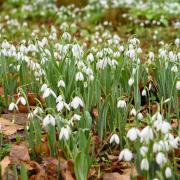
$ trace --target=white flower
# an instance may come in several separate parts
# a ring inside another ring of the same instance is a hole
[[[94,57],[92,53],[90,53],[89,55],[88,53],[87,60],[88,61],[93,62],[94,61]]]
[[[148,148],[146,146],[142,146],[140,149],[140,154],[143,156],[145,156],[148,151]]]
[[[14,109],[18,110],[18,106],[14,103],[12,103],[14,102],[10,103],[8,110],[11,111],[15,110]]]
[[[119,141],[119,136],[117,134],[113,134],[110,139],[110,144],[114,142],[117,144],[119,144],[120,140]]]
[[[178,71],[178,69],[176,65],[174,65],[171,69],[172,72],[177,73]]]
[[[154,143],[153,147],[153,151],[154,153],[158,152],[162,150],[162,146],[158,143]]]
[[[137,115],[137,119],[140,120],[144,119],[143,118],[143,117],[142,113],[138,113]]]
[[[145,158],[141,161],[141,165],[139,166],[141,166],[141,170],[145,170],[148,171],[149,169],[149,163],[147,158]]]
[[[172,172],[171,168],[167,167],[165,170],[165,174],[166,178],[170,178],[172,176]]]
[[[162,152],[159,152],[156,156],[156,160],[157,164],[161,167],[167,162],[167,160],[165,156]]]
[[[153,52],[149,52],[149,58],[152,62],[154,59],[154,53]]]
[[[148,142],[149,140],[153,140],[154,137],[153,132],[151,127],[147,126],[143,129],[142,129],[141,133],[140,131],[141,142],[145,141]]]
[[[22,105],[26,105],[26,101],[24,97],[19,97],[16,104],[18,104],[20,101]]]
[[[44,99],[50,96],[51,95],[53,95],[56,99],[56,95],[52,89],[48,88],[47,87],[44,91],[43,96]]]
[[[84,105],[82,100],[77,96],[76,97],[75,96],[70,104],[72,108],[73,107],[75,109],[76,109],[80,106],[83,107]]]
[[[83,81],[84,79],[84,77],[82,73],[80,72],[78,72],[75,77],[75,80],[78,81]]]
[[[175,45],[178,47],[180,44],[180,39],[178,38],[176,39],[175,40]]]
[[[135,141],[139,135],[139,133],[140,133],[138,129],[133,127],[134,128],[132,128],[128,131],[127,136],[131,141]]]
[[[58,87],[65,87],[65,82],[62,80],[61,79],[58,83]]]
[[[132,152],[128,149],[126,149],[128,148],[124,149],[120,152],[119,156],[119,160],[123,160],[122,159],[126,161],[132,161],[130,160],[134,157],[133,156]]]
[[[126,106],[126,101],[124,100],[119,100],[117,104],[117,108],[125,108]]]
[[[64,107],[64,103],[65,102],[61,101],[57,103],[56,108],[58,112],[62,111]]]
[[[147,94],[145,89],[143,89],[142,94],[142,96],[146,96]]]
[[[177,81],[176,84],[176,89],[179,90],[180,90],[180,81]]]
[[[161,128],[161,132],[164,134],[167,134],[171,128],[171,127],[170,123],[169,123],[165,121],[163,121],[162,124]]]
[[[179,142],[180,142],[180,138],[179,137],[175,137],[177,138],[173,138],[172,140],[169,140],[170,145],[174,148],[178,148]]]
[[[55,126],[55,119],[52,115],[48,114],[43,120],[43,126],[45,126],[45,127],[50,124],[53,126]]]
[[[43,92],[48,88],[47,84],[43,84],[40,91]]]
[[[80,115],[76,114],[74,114],[71,119],[71,120],[80,121],[81,117]]]
[[[59,136],[60,141],[61,139],[68,140],[70,136],[71,131],[70,130],[69,126],[65,127],[67,128],[63,127],[62,126]]]
[[[78,44],[74,44],[76,45],[73,45],[72,50],[73,56],[77,58],[80,58],[83,54],[82,46],[81,48]]]
[[[134,81],[133,77],[132,79],[131,77],[128,81],[128,85],[131,87],[133,85]]]
[[[130,115],[136,116],[136,111],[134,107],[130,112]]]

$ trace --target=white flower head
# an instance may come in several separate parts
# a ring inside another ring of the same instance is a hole
[[[161,127],[161,131],[163,134],[167,134],[171,128],[171,126],[169,122],[163,121]]]
[[[141,165],[139,166],[141,166],[141,170],[145,170],[148,171],[149,169],[149,163],[147,158],[145,158],[141,161]]]
[[[19,102],[23,105],[25,106],[26,104],[26,99],[25,98],[21,96],[22,97],[19,97],[16,104],[20,103]]]
[[[139,120],[143,120],[143,118],[144,118],[142,113],[139,112],[137,115],[137,119]]]
[[[9,111],[12,111],[16,109],[17,111],[18,109],[18,108],[17,104],[16,104],[12,102],[12,104],[11,102],[8,108]]]
[[[144,157],[148,151],[148,147],[144,146],[143,145],[140,149],[140,154]]]
[[[128,149],[126,148],[122,150],[119,155],[119,159],[120,161],[123,160],[127,161],[131,161],[133,157],[133,155],[131,151]]]
[[[154,137],[152,129],[150,126],[147,126],[143,129],[142,129],[141,133],[140,131],[141,142],[146,141],[144,142],[149,142],[149,140],[153,140]]]
[[[124,100],[119,100],[117,104],[117,108],[125,108],[126,106],[126,101]]]
[[[136,116],[136,112],[135,108],[132,108],[131,112],[130,110],[130,115],[135,116]]]
[[[134,83],[134,79],[132,78],[131,77],[128,81],[128,85],[131,87]]]
[[[118,135],[117,134],[113,134],[110,139],[110,144],[114,142],[117,144],[119,144],[120,140]]]
[[[70,136],[71,132],[70,127],[68,126],[66,127],[62,127],[60,131],[59,138],[60,140],[65,139],[63,140],[68,140]]]
[[[140,133],[140,131],[136,128],[132,127],[134,128],[129,129],[128,134],[127,132],[127,136],[131,141],[135,141],[138,137]]]
[[[156,156],[156,160],[157,164],[161,167],[167,162],[167,160],[165,156],[162,152],[159,152]]]
[[[76,114],[74,114],[71,119],[72,120],[76,121],[80,121],[81,117],[80,115]]]
[[[166,167],[165,172],[165,174],[166,178],[170,178],[172,175],[172,171],[170,167]]]
[[[78,81],[84,81],[84,77],[82,73],[83,72],[78,72],[75,77],[75,80]]]
[[[65,82],[62,80],[61,79],[58,83],[58,87],[65,87]]]
[[[177,81],[176,84],[176,89],[179,90],[180,90],[180,81]]]
[[[84,107],[84,104],[80,97],[76,96],[76,98],[75,96],[70,104],[72,108],[73,107],[75,109],[77,109],[79,106]]]
[[[143,89],[142,94],[142,96],[147,96],[147,94],[145,89]]]
[[[55,119],[52,115],[48,114],[43,120],[43,126],[45,126],[45,127],[50,124],[53,126],[55,126]]]

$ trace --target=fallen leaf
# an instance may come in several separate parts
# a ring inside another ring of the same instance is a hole
[[[10,157],[9,156],[5,156],[3,160],[0,162],[1,168],[1,176],[3,177],[6,171],[6,169],[10,163]]]
[[[122,175],[116,172],[112,173],[107,173],[103,176],[103,180],[130,180],[130,176],[126,175]]]
[[[118,156],[111,155],[107,155],[108,159],[111,161],[117,161],[118,160]]]
[[[95,107],[92,107],[91,112],[92,115],[96,120],[98,117],[99,116],[97,107],[93,106]]]
[[[30,161],[30,157],[29,155],[28,148],[23,144],[18,145],[14,144],[13,146],[12,144],[12,148],[10,153],[10,157],[14,160],[29,161]]]
[[[8,136],[14,134],[19,130],[21,130],[25,128],[23,126],[12,123],[10,120],[2,118],[0,118],[0,122],[2,133],[6,136]]]

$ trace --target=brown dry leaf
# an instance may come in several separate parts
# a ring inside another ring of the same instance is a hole
[[[131,168],[128,168],[123,170],[123,175],[130,176],[130,175],[135,176],[137,176],[137,172],[135,167]]]
[[[19,130],[21,130],[25,128],[23,126],[12,123],[10,120],[2,118],[0,118],[0,124],[2,129],[2,133],[7,136],[14,134]]]
[[[3,114],[1,117],[3,118],[11,121],[14,120],[15,124],[22,125],[26,125],[28,118],[28,114],[26,113],[14,113],[16,114],[12,113],[7,113],[9,114]]]
[[[95,107],[92,107],[91,112],[92,115],[96,120],[98,117],[99,116],[97,107],[93,106]]]
[[[29,155],[28,148],[23,144],[18,145],[14,144],[12,147],[10,154],[10,157],[14,160],[29,161],[30,161],[30,157]]]
[[[178,128],[179,124],[178,125],[178,120],[176,119],[172,119],[171,122],[171,127],[174,128]]]
[[[0,162],[1,168],[1,176],[3,177],[6,171],[6,169],[10,163],[10,157],[9,156],[5,156],[3,160]]]
[[[4,94],[4,88],[2,87],[0,87],[0,96],[3,96]]]
[[[103,176],[103,180],[130,180],[130,176],[126,175],[122,175],[116,172],[112,173],[107,173]]]
[[[107,155],[108,159],[111,161],[117,161],[118,160],[118,156],[111,155]]]

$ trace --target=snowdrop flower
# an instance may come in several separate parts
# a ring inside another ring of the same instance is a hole
[[[176,39],[175,40],[175,45],[178,47],[180,44],[180,39],[178,38]]]
[[[121,162],[122,159],[126,161],[131,161],[132,157],[133,159],[133,155],[132,152],[128,149],[126,148],[122,150],[119,155],[119,159]]]
[[[133,85],[134,81],[133,77],[132,79],[131,77],[128,81],[128,85],[131,87]]]
[[[172,72],[177,73],[178,71],[178,69],[176,65],[174,65],[171,69]]]
[[[119,100],[117,104],[117,108],[125,108],[126,106],[126,101],[124,100]]]
[[[154,153],[158,152],[162,150],[162,146],[158,143],[154,143],[153,146],[153,151]]]
[[[14,103],[13,102],[11,103],[10,104],[8,108],[9,111],[13,111],[14,109],[18,110],[18,106]]]
[[[146,96],[147,94],[145,89],[143,89],[142,94],[142,96]]]
[[[80,121],[81,117],[80,115],[76,114],[74,114],[71,119],[71,120]]]
[[[141,142],[145,141],[148,142],[149,140],[153,140],[154,137],[153,132],[151,127],[147,126],[143,129],[142,129],[141,133],[140,131]]]
[[[65,87],[65,82],[62,80],[61,79],[58,83],[58,87]]]
[[[176,89],[179,90],[180,90],[180,81],[177,81],[176,84]]]
[[[149,52],[149,58],[152,62],[154,59],[154,53],[153,52]]]
[[[43,113],[43,112],[42,108],[38,107],[37,106],[33,112],[34,116],[35,115],[39,113]]]
[[[88,61],[93,62],[94,61],[94,57],[92,53],[90,53],[89,55],[88,53],[87,60]]]
[[[114,142],[117,144],[119,144],[120,140],[118,135],[117,134],[113,134],[110,139],[110,144]]]
[[[78,44],[74,44],[76,45],[73,45],[72,50],[73,56],[77,58],[80,58],[83,54],[82,46],[81,48]]]
[[[40,91],[43,92],[48,88],[47,84],[43,84]]]
[[[141,166],[140,164],[141,168],[141,170],[145,170],[148,171],[149,169],[149,163],[147,159],[148,158],[144,158],[141,162]]]
[[[50,96],[51,95],[53,95],[56,99],[56,95],[52,89],[48,88],[47,87],[44,91],[43,96],[44,99]]]
[[[172,172],[171,168],[167,167],[165,170],[165,174],[166,178],[170,178],[172,176]]]
[[[178,148],[180,140],[180,138],[179,137],[175,137],[177,138],[174,138],[170,140],[169,141],[169,145],[170,143],[171,147],[176,148],[174,149]]]
[[[82,73],[80,72],[78,72],[75,77],[75,80],[78,81],[83,81],[84,79],[84,77]]]
[[[165,121],[163,121],[161,127],[161,131],[163,134],[167,134],[171,128],[171,127],[170,123],[169,123]]]
[[[55,126],[55,119],[52,115],[48,114],[43,120],[43,126],[45,126],[45,127],[50,124],[53,126]]]
[[[68,32],[64,32],[62,36],[63,39],[70,41],[71,40],[71,36]]]
[[[70,104],[72,108],[73,107],[75,109],[76,109],[80,106],[83,107],[84,105],[82,100],[77,96],[76,97],[75,96]]]
[[[137,117],[138,120],[142,120],[144,118],[142,114],[143,113],[139,113],[138,112]]]
[[[130,112],[130,115],[135,116],[136,116],[136,111],[134,107]]]
[[[165,156],[162,152],[159,152],[156,156],[156,160],[157,164],[161,167],[167,162],[167,160]]]
[[[63,127],[62,127],[59,135],[59,139],[62,140],[62,139],[67,140],[69,139],[71,131],[70,130],[69,126],[65,127],[67,128]]]
[[[22,105],[26,105],[26,101],[24,97],[20,96],[22,97],[19,97],[16,104],[18,104],[20,101]]]
[[[142,146],[140,149],[140,154],[144,157],[148,151],[148,148],[146,146]]]
[[[139,135],[139,133],[140,133],[138,129],[133,127],[134,128],[132,128],[128,131],[127,136],[131,141],[135,141]]]

